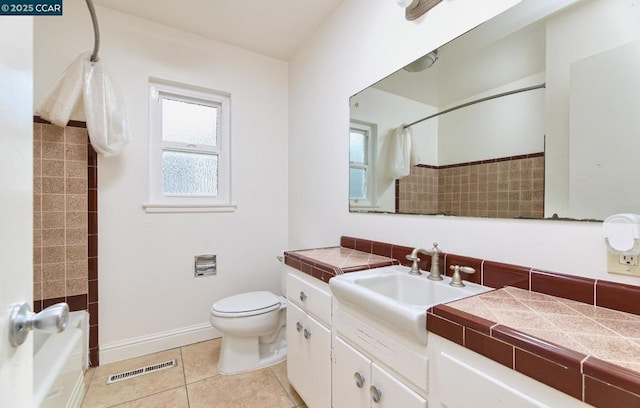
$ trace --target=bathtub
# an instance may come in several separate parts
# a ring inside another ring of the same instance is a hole
[[[34,331],[34,406],[43,408],[80,407],[85,392],[84,383],[84,374],[88,366],[88,313],[84,311],[70,312],[69,322],[66,330],[61,333],[52,334]]]

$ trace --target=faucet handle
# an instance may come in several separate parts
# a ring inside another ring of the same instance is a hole
[[[410,254],[405,256],[406,260],[412,261],[412,265],[409,273],[412,275],[421,275],[421,273],[419,267],[418,262],[420,262],[420,258],[419,258]]]
[[[451,282],[449,284],[450,286],[459,287],[463,287],[466,285],[462,281],[460,273],[461,272],[469,274],[472,274],[476,272],[474,268],[468,266],[450,265],[450,269],[454,271]]]

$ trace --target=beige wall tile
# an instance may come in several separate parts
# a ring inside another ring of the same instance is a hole
[[[43,249],[40,247],[34,247],[33,250],[33,263],[35,264],[39,264],[43,263]]]
[[[58,246],[65,245],[65,229],[43,229],[42,232],[42,246],[45,247]]]
[[[57,126],[50,124],[42,124],[42,140],[48,142],[64,143],[64,132],[65,128]]]
[[[42,228],[47,229],[64,228],[65,224],[65,213],[60,211],[56,212],[46,211],[48,212],[42,212]]]
[[[88,180],[85,178],[66,178],[66,194],[87,194],[88,190]]]
[[[65,280],[65,263],[52,263],[50,264],[43,264],[42,269],[42,281],[50,281]]]
[[[65,156],[65,148],[63,143],[54,143],[42,141],[42,153],[41,157],[44,159],[60,160],[64,160]]]
[[[88,261],[74,261],[66,263],[66,274],[67,278],[82,278],[87,279],[88,275]]]
[[[43,207],[42,202],[42,196],[43,195],[34,193],[33,200],[33,210],[34,212],[38,212],[42,210]]]
[[[33,267],[33,279],[34,283],[40,283],[42,280],[42,265],[40,264],[34,264]]]
[[[88,211],[88,201],[87,194],[66,194],[66,211]]]
[[[67,228],[86,228],[88,224],[88,214],[86,210],[85,211],[73,212],[66,212],[66,224]]]
[[[41,158],[42,154],[42,142],[38,140],[34,140],[33,147],[33,157],[38,159]]]
[[[42,177],[42,192],[45,194],[64,194],[65,190],[65,179],[61,177]]]
[[[87,144],[68,144],[64,146],[66,151],[65,160],[73,160],[82,161],[86,163],[87,157]]]
[[[88,293],[88,282],[86,278],[82,278],[70,279],[67,278],[66,283],[66,292],[67,296],[77,295],[84,294]]]
[[[65,176],[67,177],[82,178],[86,179],[88,175],[87,164],[86,162],[78,161],[66,161]]]
[[[42,138],[42,124],[33,122],[33,136],[34,140],[41,140]]]
[[[73,127],[69,126],[65,128],[65,143],[70,144],[87,144],[87,131],[85,128]]]
[[[65,261],[65,248],[60,246],[61,247],[47,247],[42,249],[42,264],[55,263],[61,263]]]
[[[64,177],[64,172],[65,164],[63,160],[42,160],[42,177]]]
[[[48,299],[53,298],[64,297],[66,288],[65,287],[65,280],[59,280],[55,281],[42,281],[42,293],[43,299]]]
[[[42,287],[41,283],[37,282],[34,282],[34,290],[33,294],[34,300],[39,300],[43,299],[42,294]]]
[[[88,233],[87,228],[69,229],[69,227],[66,231],[66,245],[88,245]]]
[[[33,194],[36,195],[41,195],[42,191],[42,178],[40,177],[34,177],[33,188]]]
[[[80,261],[88,259],[88,245],[77,245],[75,246],[66,246],[66,261]]]
[[[65,198],[64,194],[42,194],[42,201],[41,210],[46,212],[51,211],[64,211],[65,205]]]
[[[36,228],[36,226],[34,222],[33,240],[33,244],[34,248],[37,248],[42,246],[42,231],[40,228]]]

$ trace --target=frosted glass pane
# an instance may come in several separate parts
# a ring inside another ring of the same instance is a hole
[[[217,124],[219,111],[218,108],[209,106],[163,98],[162,101],[162,139],[166,141],[180,142],[194,144],[217,145]]]
[[[366,169],[358,168],[350,168],[349,179],[349,193],[350,199],[365,199],[367,194],[366,185]]]
[[[366,155],[366,148],[367,138],[366,133],[351,129],[350,134],[350,148],[349,152],[350,156],[349,160],[352,162],[366,163],[365,159]]]
[[[205,154],[168,151],[164,151],[162,155],[163,171],[163,194],[172,195],[203,196],[217,196],[218,156]]]

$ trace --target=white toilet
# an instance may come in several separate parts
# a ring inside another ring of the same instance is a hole
[[[286,359],[286,298],[279,296],[267,291],[258,291],[239,294],[222,299],[214,303],[210,311],[210,323],[223,334],[218,369],[221,374],[233,374],[258,369],[279,363]]]

